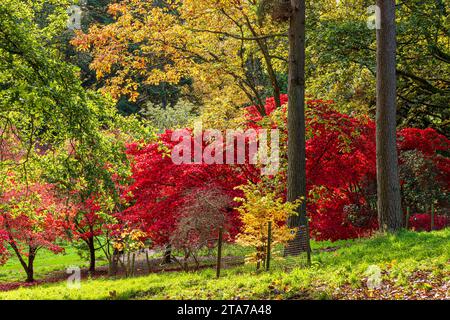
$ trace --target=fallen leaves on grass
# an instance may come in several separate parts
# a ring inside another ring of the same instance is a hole
[[[450,287],[449,274],[445,275],[435,276],[429,271],[414,271],[408,278],[408,285],[400,285],[394,280],[384,278],[380,288],[371,290],[367,286],[367,279],[362,280],[360,288],[355,288],[349,285],[345,285],[337,289],[333,296],[334,299],[351,300],[446,300],[450,299]]]

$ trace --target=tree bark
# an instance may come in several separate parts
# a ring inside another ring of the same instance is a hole
[[[20,251],[15,242],[9,242],[9,243],[11,247],[14,251],[25,272],[27,275],[26,282],[34,282],[34,260],[38,249],[37,248],[29,247],[28,262],[28,263],[24,260],[20,252]]]
[[[400,189],[398,170],[398,157],[396,143],[396,36],[395,13],[395,0],[377,0],[377,4],[380,9],[380,29],[377,30],[377,96],[376,119],[376,141],[377,173],[378,215],[379,227],[381,231],[393,232],[402,228],[403,224]]]
[[[26,282],[34,282],[34,262],[36,254],[36,249],[35,249],[31,247],[29,249],[28,262],[27,271],[26,269],[27,277]]]
[[[94,239],[95,238],[91,237],[87,239],[88,249],[89,247],[90,261],[89,272],[91,273],[95,273],[96,265],[95,246]]]
[[[305,108],[305,17],[306,8],[305,0],[291,0],[292,10],[290,19],[289,36],[290,49],[289,56],[289,90],[288,95],[289,99],[288,108],[288,161],[287,184],[287,200],[292,202],[302,197],[304,198],[302,205],[299,207],[297,216],[293,216],[288,219],[288,227],[295,227],[307,226],[306,205],[306,173]],[[298,232],[294,240],[289,243],[286,249],[286,254],[298,254],[303,251],[300,245],[302,242],[300,237],[305,237],[308,244],[309,242],[309,234],[301,234]],[[308,263],[310,262],[309,245],[305,247],[308,254]]]

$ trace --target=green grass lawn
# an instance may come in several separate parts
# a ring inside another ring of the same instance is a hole
[[[56,254],[48,250],[43,249],[39,251],[36,259],[34,265],[35,279],[38,280],[48,275],[49,273],[57,271],[63,271],[70,266],[74,266],[85,267],[89,265],[88,261],[86,259],[82,259],[78,254],[76,249],[69,246],[67,246],[64,253]],[[19,261],[11,249],[11,256],[5,265],[0,266],[0,283],[22,281],[26,279],[26,275]],[[105,263],[101,253],[98,251],[99,261],[99,265],[104,264]]]
[[[321,299],[332,298],[336,289],[345,285],[354,288],[360,287],[365,279],[365,273],[370,265],[377,265],[383,270],[383,281],[390,281],[408,290],[415,290],[417,284],[409,282],[409,277],[418,270],[426,272],[432,277],[444,281],[450,281],[450,228],[442,231],[427,233],[402,232],[397,235],[384,235],[366,239],[329,243],[325,242],[313,243],[314,252],[312,268],[301,267],[304,258],[275,259],[269,272],[261,271],[256,273],[254,265],[245,265],[223,270],[221,279],[215,279],[215,270],[207,269],[197,272],[168,272],[127,279],[99,279],[83,281],[80,289],[69,289],[65,282],[26,288],[0,293],[0,299],[237,299],[273,299],[312,298]],[[335,251],[317,251],[330,246],[340,247]],[[70,261],[66,260],[56,260],[61,265]],[[0,274],[5,273],[4,267],[0,267]]]

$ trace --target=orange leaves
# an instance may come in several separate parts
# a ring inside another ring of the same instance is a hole
[[[127,8],[125,4],[121,3],[113,3],[108,7],[107,12],[112,16],[117,18],[118,16],[126,13],[127,12]]]
[[[114,96],[126,95],[136,100],[139,85],[134,91],[132,86],[124,87],[123,83],[140,83],[144,86],[149,85],[156,85],[162,82],[177,84],[183,78],[193,79],[194,94],[203,98],[207,104],[213,104],[217,98],[227,102],[227,107],[233,108],[249,102],[249,97],[243,92],[250,92],[251,88],[241,88],[249,85],[244,79],[247,73],[245,61],[249,55],[258,55],[257,43],[252,40],[243,40],[238,37],[252,38],[252,28],[260,33],[268,31],[273,32],[274,26],[264,29],[259,25],[253,9],[251,1],[223,0],[199,0],[171,1],[167,7],[153,6],[153,1],[135,0],[125,0],[110,5],[108,11],[116,20],[111,24],[92,27],[87,35],[79,33],[72,43],[81,50],[89,51],[94,59],[91,68],[97,72],[97,77],[107,79],[106,84],[103,89]],[[247,20],[253,27],[246,26]]]
[[[70,41],[71,44],[76,47],[81,51],[89,51],[90,47],[90,43],[88,35],[84,34],[81,30],[75,30],[76,34],[75,38]]]
[[[110,5],[108,12],[115,17],[115,22],[108,25],[91,27],[88,34],[78,33],[72,43],[80,50],[90,52],[93,58],[90,68],[96,72],[97,79],[105,79],[105,84],[102,91],[117,99],[121,96],[128,96],[130,100],[135,101],[139,95],[139,84],[142,83],[142,78],[146,79],[145,84],[156,85],[161,82],[178,83],[192,65],[187,66],[179,52],[174,46],[184,46],[180,39],[183,35],[176,27],[175,16],[166,14],[164,9],[156,7],[151,7],[147,1],[130,0]]]

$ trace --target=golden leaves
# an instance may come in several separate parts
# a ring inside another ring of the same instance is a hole
[[[142,83],[142,77],[145,85],[157,85],[162,82],[177,84],[183,78],[192,78],[195,91],[190,93],[202,98],[208,110],[208,118],[214,117],[213,111],[225,106],[225,111],[218,114],[213,122],[228,121],[229,117],[238,116],[237,107],[252,102],[244,92],[251,92],[250,83],[246,78],[246,61],[250,56],[261,57],[256,41],[251,40],[255,32],[262,35],[268,32],[278,32],[283,28],[270,22],[260,24],[251,1],[237,0],[194,0],[172,1],[168,8],[152,6],[152,1],[136,0],[125,0],[109,6],[109,12],[115,19],[114,23],[103,26],[95,26],[90,29],[88,34],[79,33],[72,43],[81,50],[88,51],[93,55],[92,69],[96,71],[98,79],[107,79],[104,90],[116,98],[122,95],[127,95],[133,100],[137,99],[139,86],[125,85]],[[270,50],[274,50],[275,55],[287,55],[286,51],[279,50],[276,42],[266,40]],[[223,101],[220,105],[217,101],[220,97]],[[172,13],[175,8],[178,15]]]
[[[237,238],[237,242],[245,246],[251,246],[257,249],[255,254],[248,257],[248,261],[256,261],[262,262],[265,258],[265,247],[267,243],[268,235],[268,221],[272,222],[272,242],[274,245],[279,244],[284,244],[295,237],[295,229],[288,228],[285,223],[288,217],[296,214],[296,209],[301,205],[301,201],[297,201],[293,203],[287,202],[270,192],[262,192],[259,185],[249,184],[237,188],[244,192],[244,198],[235,198],[235,201],[242,203],[237,209],[239,213],[243,225],[241,233]]]

